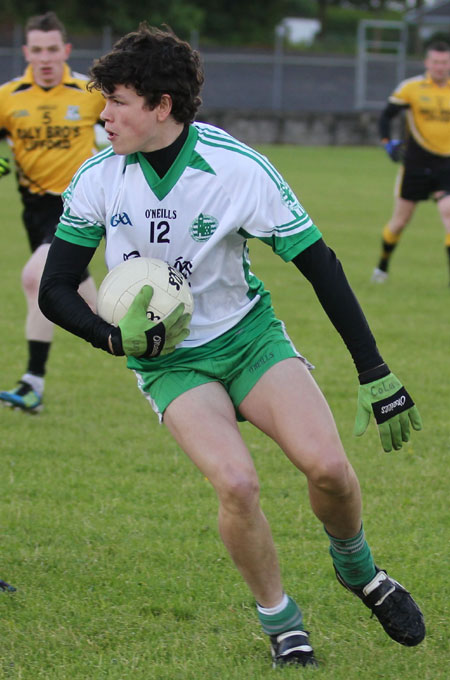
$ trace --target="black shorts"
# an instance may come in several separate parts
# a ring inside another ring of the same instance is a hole
[[[32,253],[42,244],[51,243],[57,227],[61,215],[63,211],[63,202],[60,195],[54,195],[49,193],[40,195],[31,193],[27,189],[20,187],[19,190],[21,194],[23,205],[22,216]]]
[[[398,195],[403,199],[416,202],[426,200],[436,192],[442,191],[450,194],[450,163],[446,162],[439,167],[409,167],[407,164],[401,171]]]
[[[47,193],[41,195],[32,193],[23,187],[19,187],[23,204],[23,209],[22,216],[32,253],[41,245],[51,243],[55,234],[63,209],[63,201],[60,195],[56,195]],[[85,281],[90,275],[87,268],[81,277],[81,281]]]
[[[397,187],[397,195],[404,199],[415,202],[429,199],[436,192],[442,191],[450,194],[450,157],[433,154],[421,147],[411,136],[407,144],[406,151]]]

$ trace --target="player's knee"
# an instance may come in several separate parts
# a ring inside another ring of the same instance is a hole
[[[234,510],[240,513],[244,513],[251,510],[259,501],[259,483],[256,475],[246,471],[238,470],[228,471],[226,476],[222,478],[218,492],[222,506],[229,510]]]
[[[441,190],[443,191],[438,191],[433,194],[433,198],[436,203],[440,203],[444,199],[450,198],[450,193],[449,191]]]
[[[42,272],[35,267],[30,264],[32,263],[27,263],[23,269],[21,278],[22,282],[22,286],[26,295],[31,296],[29,295],[37,296],[38,294],[41,276]]]
[[[349,487],[349,477],[350,467],[346,457],[339,454],[326,456],[320,459],[308,475],[308,479],[314,486],[322,491],[335,495],[341,495],[346,493]]]

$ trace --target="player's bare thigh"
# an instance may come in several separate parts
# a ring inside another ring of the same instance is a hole
[[[50,244],[41,244],[31,255],[24,267],[22,273],[22,281],[25,289],[29,289],[27,288],[37,291],[47,257],[50,246]]]
[[[256,472],[250,455],[241,435],[237,424],[234,407],[227,393],[219,382],[211,382],[196,387],[183,393],[171,402],[164,412],[164,423],[180,446],[204,475],[208,478],[219,493],[238,486],[257,486]]]
[[[22,283],[25,290],[30,296],[37,296],[40,282],[50,247],[50,243],[44,243],[39,246],[31,255],[24,267],[22,271]],[[93,277],[89,276],[82,281],[79,287],[79,293],[95,313],[97,296],[97,290]]]
[[[242,402],[239,409],[243,416],[277,442],[292,462],[308,476],[318,474],[318,469],[323,466],[345,466],[346,458],[331,411],[325,399],[309,371],[300,359],[290,358],[275,364],[264,374]]]

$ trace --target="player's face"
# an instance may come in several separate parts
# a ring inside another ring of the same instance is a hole
[[[167,139],[167,130],[164,124],[170,114],[171,104],[170,97],[163,95],[160,103],[152,110],[146,106],[145,99],[137,94],[134,88],[123,85],[117,85],[112,95],[104,94],[106,101],[105,107],[100,116],[105,123],[105,129],[109,140],[115,152],[120,155],[130,154],[138,151],[149,152],[165,147],[174,139]]]
[[[43,87],[53,87],[59,84],[62,80],[64,64],[70,53],[71,45],[63,42],[63,38],[59,30],[48,31],[32,30],[28,32],[26,45],[22,48],[26,59],[32,66],[34,78],[37,84]]]
[[[430,50],[425,61],[426,68],[432,80],[438,84],[444,84],[450,77],[450,52],[442,52]]]

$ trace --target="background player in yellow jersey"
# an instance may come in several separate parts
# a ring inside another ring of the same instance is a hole
[[[418,202],[432,197],[436,202],[445,231],[445,244],[450,268],[450,46],[444,42],[436,42],[428,48],[425,60],[426,74],[404,80],[394,91],[380,117],[379,125],[382,142],[393,161],[402,160],[402,166],[397,178],[395,202],[392,216],[382,231],[382,250],[380,260],[372,275],[373,282],[382,283],[387,279],[390,257],[399,240],[403,230],[410,221]],[[391,120],[402,111],[406,111],[407,137],[405,142],[391,138]]]
[[[0,401],[33,413],[41,409],[47,358],[52,340],[54,327],[40,312],[37,302],[39,284],[49,247],[62,211],[62,200],[60,195],[68,185],[74,173],[84,160],[95,153],[95,125],[104,106],[104,100],[100,92],[90,92],[86,89],[87,77],[71,71],[66,62],[72,47],[67,41],[65,28],[53,12],[29,18],[25,28],[26,43],[22,49],[28,64],[24,74],[0,87],[0,129],[4,130],[11,145],[16,166],[18,185],[23,205],[23,219],[32,253],[22,272],[22,284],[27,303],[26,334],[28,345],[28,362],[25,373],[14,390],[0,392]],[[80,284],[80,292],[89,304],[95,305],[96,291],[93,280],[86,271]],[[0,164],[0,175],[8,173],[8,163],[3,158]]]

